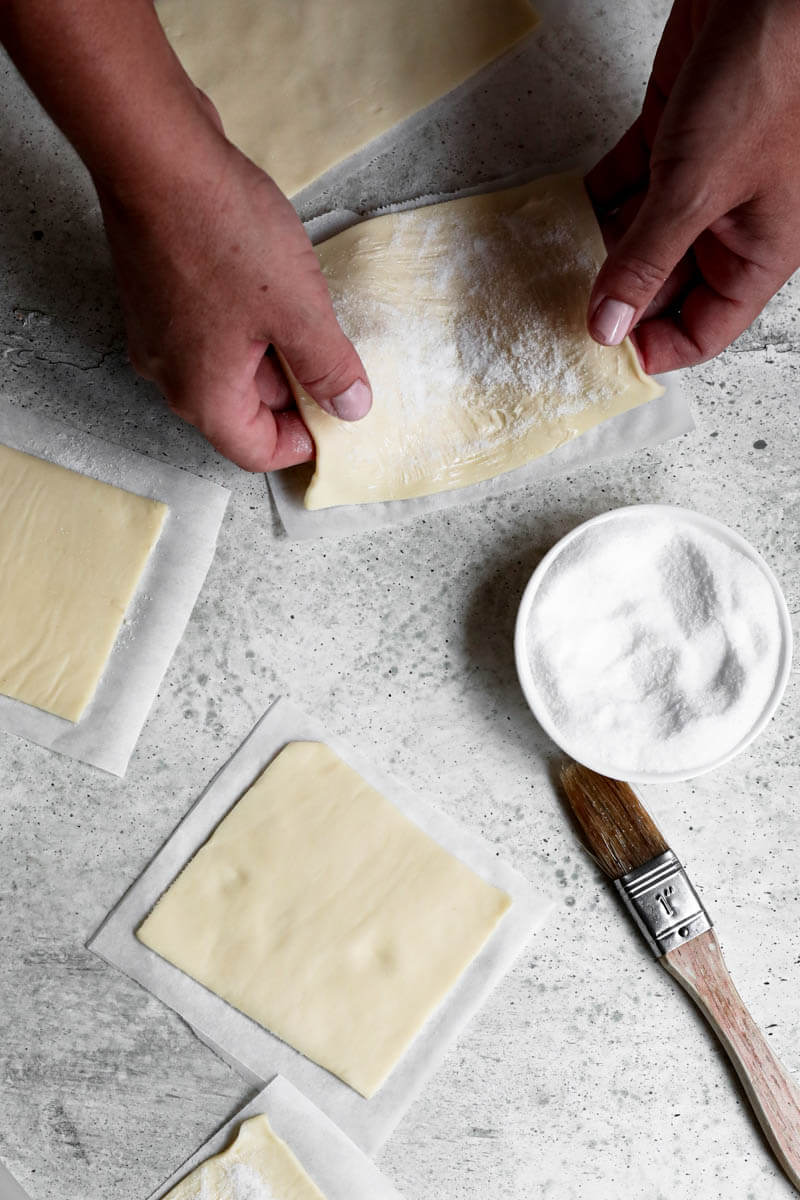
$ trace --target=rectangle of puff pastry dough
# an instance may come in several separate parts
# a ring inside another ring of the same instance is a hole
[[[96,689],[126,612],[167,513],[167,506],[0,444],[0,692],[73,722],[78,721]]]
[[[230,139],[271,175],[287,194],[294,194],[339,161],[450,90],[515,43],[535,26],[537,19],[526,0],[339,0],[335,3],[312,0],[159,0],[157,10],[168,37],[190,77],[215,101]]]
[[[287,745],[217,827],[137,930],[137,937],[164,958],[367,1097],[374,1094],[422,1026],[484,944],[512,901],[424,833],[323,743],[297,742]]]
[[[595,426],[664,392],[662,386],[643,372],[630,340],[617,347],[599,346],[585,328],[591,287],[605,255],[602,236],[580,177],[563,173],[517,187],[372,218],[328,239],[317,248],[339,322],[358,349],[373,387],[373,408],[362,421],[344,422],[326,413],[293,381],[301,413],[316,443],[316,470],[304,500],[309,509],[412,498],[469,486],[521,466],[548,453]]]

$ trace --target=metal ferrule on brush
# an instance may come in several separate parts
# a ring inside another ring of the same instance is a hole
[[[614,885],[654,954],[658,958],[711,928],[712,923],[680,862],[671,850],[668,850],[615,880]]]

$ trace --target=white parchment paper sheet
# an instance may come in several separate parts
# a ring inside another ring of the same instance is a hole
[[[268,711],[225,767],[220,771],[159,852],[86,945],[134,979],[180,1014],[210,1046],[251,1080],[264,1083],[280,1073],[297,1086],[362,1149],[371,1154],[384,1142],[443,1058],[449,1046],[510,967],[548,911],[550,903],[523,877],[497,857],[494,847],[392,779],[382,770],[365,762],[287,700],[281,698]],[[170,883],[282,747],[294,740],[322,740],[431,836],[487,880],[506,891],[514,901],[498,927],[375,1096],[369,1101],[138,942],[133,933]]]
[[[371,1162],[337,1126],[285,1079],[277,1077],[232,1118],[147,1199],[159,1200],[199,1163],[227,1148],[239,1126],[250,1117],[266,1114],[275,1133],[285,1141],[328,1200],[403,1200],[400,1195]]]
[[[471,486],[412,499],[308,511],[303,504],[304,492],[313,472],[313,464],[272,473],[267,478],[281,520],[289,538],[339,537],[354,533],[374,531],[410,521],[434,511],[476,502],[493,495],[502,495],[546,479],[658,444],[694,429],[694,422],[677,374],[660,378],[666,393],[634,409],[611,418],[555,450],[519,468]],[[338,208],[321,214],[306,222],[306,228],[315,245],[358,222],[376,216],[516,186],[543,174],[541,169],[531,169],[478,186],[464,188],[447,194],[425,195],[364,214]],[[563,162],[550,171],[587,170],[592,160],[584,154],[571,162]]]
[[[0,1200],[29,1200],[28,1196],[17,1182],[4,1167],[0,1161]]]
[[[217,538],[229,497],[227,489],[179,469],[112,444],[28,410],[19,409],[0,396],[0,442],[169,506],[169,513],[125,618],[94,696],[79,722],[75,724],[5,696],[0,696],[0,729],[122,777],[167,667],[185,629],[214,556]]]

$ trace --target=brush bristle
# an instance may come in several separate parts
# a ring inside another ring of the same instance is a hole
[[[576,763],[572,763],[561,769],[560,778],[568,801],[584,836],[588,849],[606,874],[616,879],[665,852],[669,847],[629,784],[602,776]]]

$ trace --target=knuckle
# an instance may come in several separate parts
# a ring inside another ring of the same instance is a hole
[[[684,353],[684,365],[688,367],[701,364],[712,359],[725,350],[732,340],[712,341],[706,342],[702,339],[693,340]]]
[[[326,330],[335,318],[327,288],[323,279],[321,287],[304,288],[302,293],[280,303],[273,315],[274,332],[277,340],[305,343],[313,346],[317,341],[321,332]]]
[[[163,388],[164,393],[168,406],[173,413],[197,428],[210,440],[210,429],[212,422],[209,418],[209,407],[203,404],[202,399],[196,390],[185,384],[179,383]]]
[[[647,305],[663,286],[665,279],[670,275],[670,268],[668,264],[646,254],[632,250],[627,252],[621,248],[604,270],[598,280],[597,289],[601,295],[610,295],[630,303],[637,308]]]
[[[709,172],[708,166],[682,158],[664,158],[651,164],[650,175],[650,190],[657,199],[658,207],[666,218],[693,221],[714,208],[717,201],[717,189],[714,176]]]
[[[310,376],[306,372],[301,380],[304,387],[311,392],[335,394],[353,382],[354,374],[352,355],[348,350],[326,360],[323,370],[318,369]]]
[[[679,325],[679,349],[684,366],[694,366],[714,358],[730,344],[742,329],[721,328],[705,324],[699,324],[695,321],[681,321]]]
[[[654,289],[660,287],[669,271],[668,265],[646,257],[634,254],[627,257],[625,261],[624,268],[631,282],[640,294],[648,294]]]

